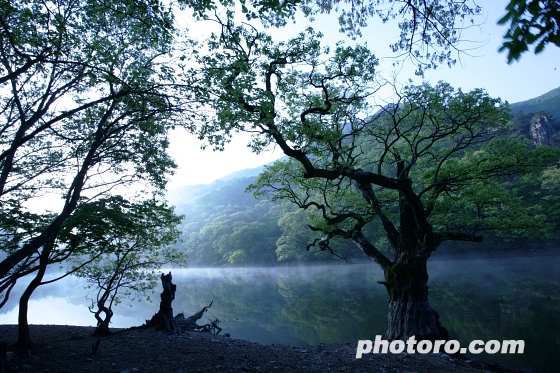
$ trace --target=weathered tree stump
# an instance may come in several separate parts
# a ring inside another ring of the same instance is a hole
[[[172,283],[172,276],[170,271],[167,275],[162,274],[161,277],[163,291],[160,296],[161,297],[160,308],[158,312],[151,319],[146,321],[146,327],[153,327],[157,330],[172,331],[170,332],[180,333],[181,331],[180,327],[174,318],[173,315],[172,301],[175,299],[176,285]]]
[[[177,316],[173,317],[172,301],[175,299],[176,285],[172,283],[172,276],[170,271],[167,275],[162,274],[161,277],[163,289],[161,295],[160,310],[153,316],[151,320],[146,320],[146,324],[142,327],[151,328],[158,330],[170,331],[176,333],[180,333],[183,331],[208,331],[217,330],[217,333],[222,330],[217,325],[220,321],[217,319],[208,324],[200,326],[196,323],[211,306],[213,301],[208,305],[192,316],[185,318],[183,313],[178,314]]]

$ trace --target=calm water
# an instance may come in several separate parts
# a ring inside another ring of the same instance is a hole
[[[174,311],[191,315],[214,300],[214,304],[199,323],[206,323],[209,318],[219,318],[224,332],[228,332],[234,337],[265,343],[306,344],[355,342],[360,339],[374,339],[376,334],[383,334],[387,325],[387,298],[384,288],[376,282],[382,279],[382,272],[373,264],[285,268],[221,269],[185,269],[172,271],[177,289]],[[469,260],[443,260],[429,262],[431,306],[439,312],[442,324],[448,329],[451,337],[460,341],[465,347],[473,339],[488,340],[525,339],[525,353],[521,355],[476,355],[481,360],[499,361],[509,365],[530,367],[539,371],[556,371],[556,359],[560,346],[560,257]],[[93,325],[95,320],[86,307],[91,304],[86,287],[73,279],[38,288],[32,298],[29,315],[30,323],[55,324]],[[158,310],[159,297],[156,293],[153,303],[124,302],[115,308],[113,327],[126,327],[141,324]],[[16,302],[18,291],[14,290],[12,300],[0,311],[0,324],[17,323]]]

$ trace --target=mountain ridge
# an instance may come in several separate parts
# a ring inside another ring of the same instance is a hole
[[[269,162],[269,163],[256,167],[239,170],[231,173],[212,182],[205,184],[186,185],[172,188],[166,191],[167,200],[172,204],[178,206],[194,202],[198,198],[202,195],[214,191],[216,191],[226,182],[238,179],[248,179],[250,178],[254,179],[264,168],[266,166],[274,162]]]
[[[558,87],[541,95],[531,99],[524,101],[510,104],[511,114],[514,115],[520,113],[531,113],[536,114],[540,112],[545,112],[550,115],[553,121],[556,122],[560,121],[560,87]]]

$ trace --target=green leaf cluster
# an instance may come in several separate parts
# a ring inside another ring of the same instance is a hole
[[[120,198],[112,198],[81,206],[62,232],[60,239],[72,250],[72,256],[69,260],[73,274],[84,279],[89,289],[94,289],[96,296],[90,308],[99,320],[100,309],[112,316],[112,306],[120,303],[123,298],[132,301],[137,297],[142,296],[155,288],[158,282],[161,266],[170,263],[184,266],[187,256],[171,247],[181,234],[176,228],[182,218],[174,214],[173,209],[163,203],[153,199],[131,203]],[[86,258],[87,265],[83,265]]]
[[[499,50],[502,51],[507,51],[507,57],[508,63],[519,60],[522,54],[529,50],[529,46],[536,44],[534,52],[537,54],[542,52],[550,42],[560,47],[560,4],[554,0],[511,0],[506,7],[507,12],[498,22],[498,24],[509,24],[509,28],[504,37],[504,42]]]

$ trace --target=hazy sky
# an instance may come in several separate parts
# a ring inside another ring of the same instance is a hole
[[[477,88],[484,88],[491,96],[499,97],[512,103],[526,100],[540,95],[560,86],[560,48],[550,44],[544,52],[536,56],[531,52],[524,54],[519,62],[507,65],[505,53],[497,53],[507,28],[497,25],[497,20],[505,14],[506,0],[486,0],[478,2],[484,9],[486,22],[479,27],[473,27],[463,34],[464,39],[475,41],[462,43],[462,48],[469,50],[467,54],[462,54],[456,65],[452,68],[444,67],[426,73],[424,80],[435,84],[440,80],[448,82],[453,86],[467,91]],[[244,134],[237,135],[223,152],[201,151],[198,139],[178,129],[172,135],[170,152],[180,166],[175,175],[170,181],[169,188],[183,185],[208,183],[235,171],[264,164],[283,156],[277,149],[257,156],[246,147],[249,137]],[[397,23],[382,25],[372,23],[363,32],[363,38],[356,41],[360,43],[367,42],[368,46],[380,60],[380,72],[384,77],[389,77],[398,72],[397,81],[403,83],[410,79],[416,84],[422,83],[422,79],[414,75],[414,66],[406,64],[399,70],[394,70],[392,55],[387,45],[396,40]],[[337,40],[348,39],[345,35],[339,33],[335,16],[321,16],[312,23],[300,18],[295,25],[291,23],[283,30],[268,30],[277,41],[293,36],[309,25],[325,34],[322,43],[334,45]],[[193,29],[200,29],[203,25],[193,23],[186,19],[179,19],[179,23]]]

